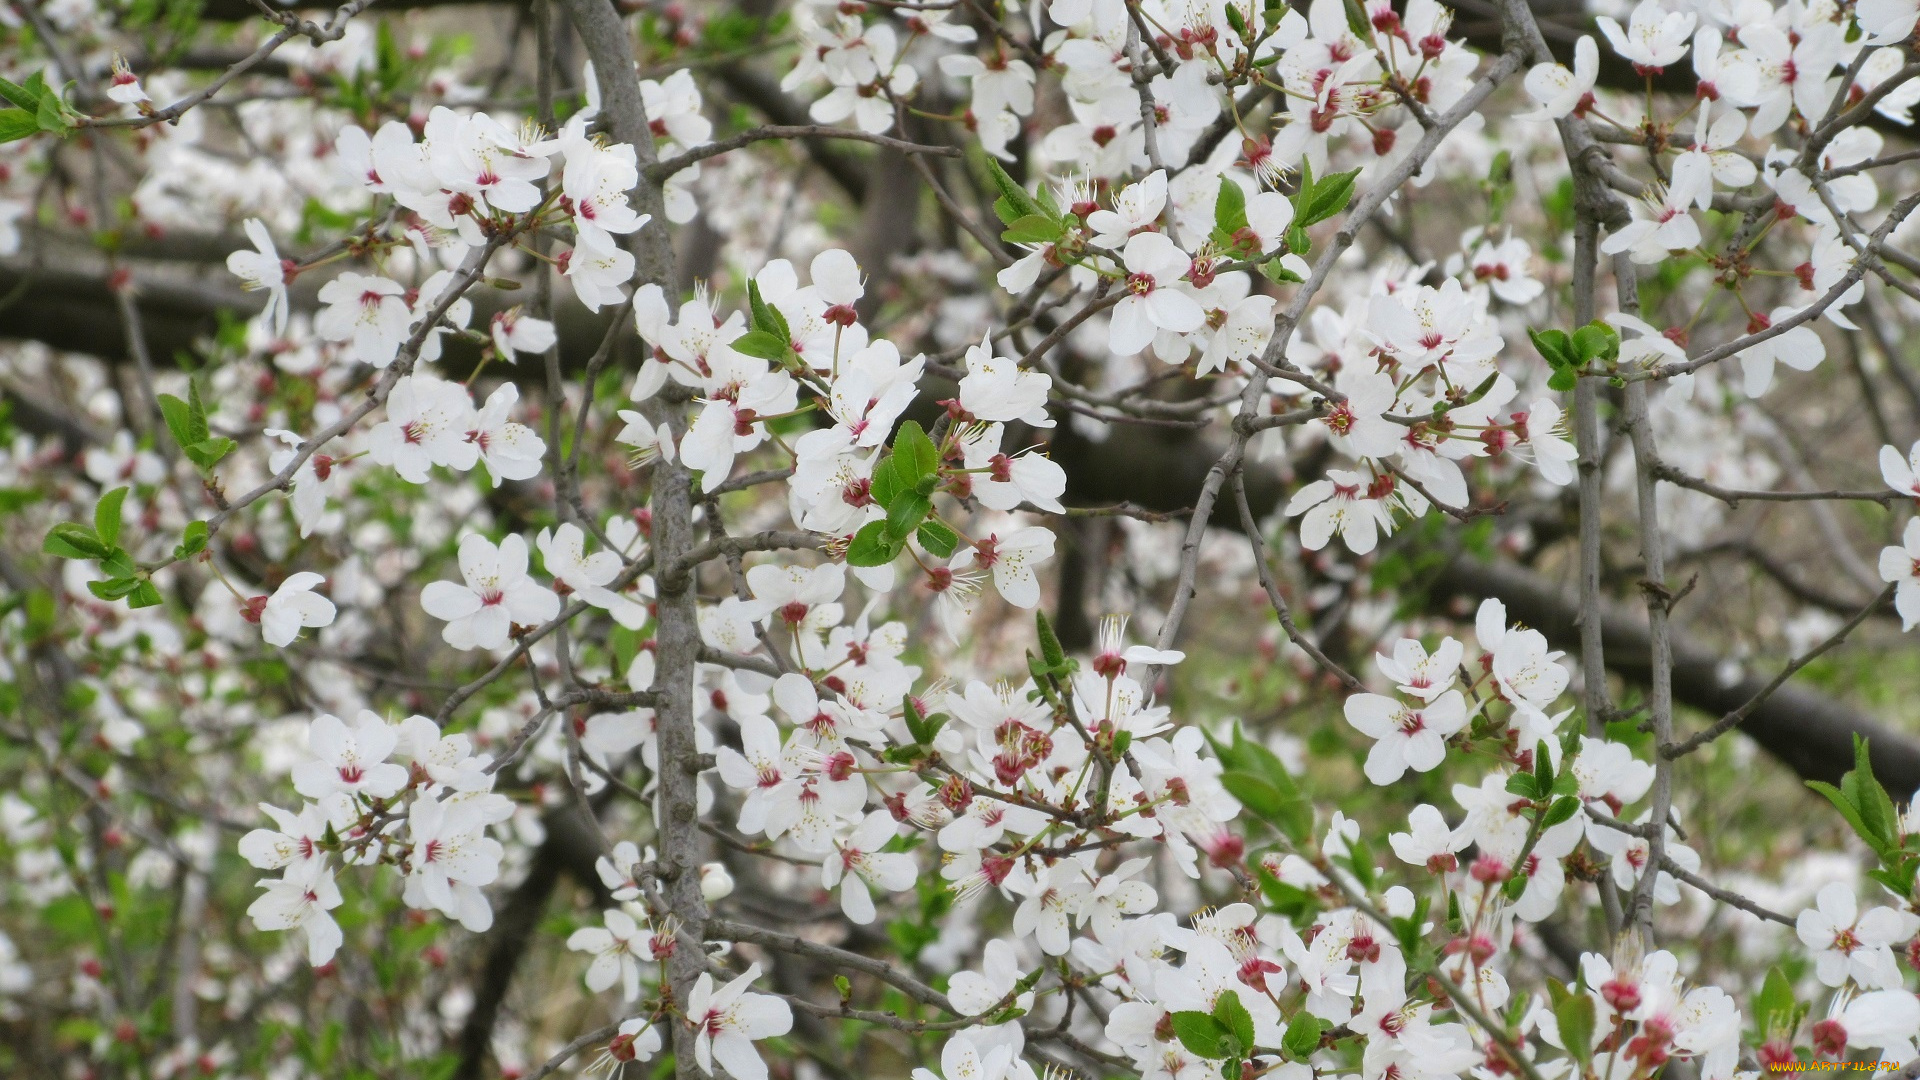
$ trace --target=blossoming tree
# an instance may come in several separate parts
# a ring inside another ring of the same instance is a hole
[[[1720,1080],[1808,1060],[1904,1063],[1920,1054],[1920,833],[1901,797],[1920,786],[1920,737],[1870,715],[1877,694],[1899,715],[1918,678],[1904,632],[1920,621],[1920,263],[1915,0],[1596,0],[1592,10],[1511,0],[1191,0],[388,3],[306,13],[261,0],[19,0],[0,12],[0,515],[0,1071],[56,1077],[553,1076],[1040,1078]]]

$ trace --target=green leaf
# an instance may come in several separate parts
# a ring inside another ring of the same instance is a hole
[[[1356,839],[1349,844],[1349,851],[1344,861],[1353,872],[1355,877],[1364,889],[1370,890],[1374,889],[1379,870],[1371,854],[1370,847],[1364,839]]]
[[[1594,361],[1611,361],[1617,358],[1620,344],[1619,335],[1613,327],[1599,320],[1595,320],[1577,329],[1572,336],[1573,351],[1583,366]]]
[[[882,754],[883,759],[894,764],[910,764],[926,756],[924,747],[917,743],[904,745],[897,745],[887,748]]]
[[[1285,266],[1280,258],[1276,257],[1260,264],[1260,269],[1263,275],[1277,284],[1294,283],[1300,283],[1304,280],[1296,273]]]
[[[238,446],[234,440],[224,437],[213,437],[197,443],[183,447],[183,453],[203,471],[211,471],[216,464],[234,450]]]
[[[1254,1044],[1254,1025],[1252,1017],[1240,1000],[1236,991],[1226,990],[1216,1000],[1212,1014],[1214,1018],[1237,1042],[1242,1053],[1251,1050]]]
[[[62,104],[57,96],[50,94],[40,99],[35,116],[36,122],[41,131],[63,135],[69,126]]]
[[[1577,810],[1579,804],[1577,798],[1571,797],[1562,797],[1555,800],[1550,806],[1542,820],[1542,829],[1551,828],[1571,818]]]
[[[1548,743],[1544,740],[1540,740],[1535,748],[1533,762],[1533,771],[1535,782],[1535,790],[1542,795],[1551,791],[1554,777]]]
[[[1062,672],[1067,668],[1068,660],[1065,651],[1044,611],[1036,609],[1035,614],[1037,640],[1041,651],[1041,657],[1049,672]]]
[[[1755,1026],[1763,1041],[1775,1034],[1790,1034],[1797,1025],[1799,1010],[1791,982],[1779,967],[1775,966],[1769,970],[1762,989],[1754,1003]]]
[[[1579,359],[1571,340],[1565,332],[1557,329],[1538,331],[1528,328],[1528,336],[1543,358],[1557,371],[1563,368],[1579,368]]]
[[[0,96],[22,109],[30,112],[37,111],[41,95],[3,78],[0,78]]]
[[[1512,152],[1504,149],[1495,154],[1482,188],[1488,194],[1490,217],[1496,222],[1500,220],[1506,207],[1514,195],[1512,176]]]
[[[1011,219],[1002,214],[1002,221],[1010,225],[1025,217],[1032,216],[1047,217],[1045,210],[1018,182],[1013,180],[996,159],[989,155],[983,155],[980,159],[984,164],[1001,196],[1016,213]]]
[[[1555,370],[1549,379],[1549,388],[1556,392],[1569,392],[1574,390],[1578,383],[1578,376],[1573,368],[1564,367]]]
[[[1245,192],[1238,184],[1222,175],[1215,208],[1215,236],[1217,240],[1223,237],[1228,238],[1225,243],[1230,244],[1232,236],[1248,226]]]
[[[98,581],[91,581],[87,583],[88,590],[97,598],[107,601],[116,601],[133,593],[142,583],[140,579],[129,577]]]
[[[875,502],[884,507],[889,507],[903,491],[911,490],[913,485],[903,482],[900,473],[898,455],[889,455],[876,466],[871,477],[869,495]]]
[[[178,560],[185,560],[196,556],[206,548],[209,537],[209,526],[205,520],[194,520],[185,527],[182,545],[177,545],[173,556]]]
[[[189,444],[207,441],[211,434],[207,421],[207,415],[199,389],[199,379],[189,379],[190,437]]]
[[[1249,30],[1245,17],[1236,8],[1229,4],[1226,9],[1226,17],[1231,29],[1245,41],[1252,41],[1254,36]]]
[[[846,558],[850,565],[863,567],[882,566],[892,562],[901,552],[901,544],[888,534],[885,521],[871,521],[864,526],[856,534],[849,547]]]
[[[1350,201],[1359,169],[1329,176],[1316,182],[1302,209],[1298,222],[1303,228],[1328,219],[1343,211]]]
[[[1064,216],[1054,197],[1049,185],[1044,182],[1036,186],[1036,198],[1045,216],[1053,220],[1064,222]]]
[[[1823,781],[1805,781],[1808,787],[1825,796],[1835,807],[1860,837],[1879,851],[1878,840],[1869,829],[1856,808],[1844,792]]]
[[[916,741],[922,743],[931,741],[932,735],[927,730],[926,722],[910,694],[903,695],[902,710],[904,720],[909,732]]]
[[[1065,228],[1060,222],[1041,214],[1031,214],[1018,217],[1007,225],[1000,238],[1010,243],[1051,243],[1059,241],[1065,235]]]
[[[1190,1052],[1205,1059],[1220,1060],[1225,1058],[1221,1045],[1223,1037],[1228,1035],[1227,1029],[1214,1016],[1198,1011],[1181,1011],[1170,1014],[1170,1020],[1174,1031],[1181,1044]]]
[[[1036,609],[1033,613],[1033,634],[1041,643],[1041,660],[1046,666],[1046,670],[1061,676],[1068,671],[1068,653],[1060,644],[1060,634],[1054,633],[1054,625],[1042,610]]]
[[[1562,1043],[1574,1061],[1584,1064],[1592,1055],[1592,1042],[1596,1024],[1596,1009],[1592,996],[1586,993],[1577,993],[1569,995],[1557,1004],[1554,1010]]]
[[[168,394],[159,394],[158,403],[167,427],[176,444],[182,447],[198,443],[206,437],[204,433],[197,435],[193,432],[192,410],[189,404],[176,396]]]
[[[780,339],[784,343],[790,343],[792,339],[790,328],[783,315],[775,308],[765,302],[761,294],[756,280],[749,279],[749,288],[751,330],[772,334]]]
[[[914,534],[931,510],[931,500],[917,492],[907,492],[902,494],[890,504],[884,526],[889,537],[898,547]]]
[[[959,545],[959,536],[953,529],[937,519],[930,518],[920,524],[916,533],[922,547],[929,553],[942,560],[950,557]]]
[[[130,578],[138,575],[138,570],[129,553],[122,549],[115,547],[100,562],[101,569],[110,578],[126,577]]]
[[[784,362],[791,351],[790,339],[782,338],[764,330],[754,330],[732,341],[729,347],[741,354],[774,362]]]
[[[1221,775],[1222,787],[1256,817],[1281,829],[1282,819],[1289,813],[1285,796],[1267,780],[1253,773],[1239,770],[1228,770]]]
[[[95,532],[101,543],[110,548],[117,546],[117,540],[122,524],[122,506],[130,488],[122,486],[103,495],[97,504],[94,512]]]
[[[1371,22],[1359,0],[1343,0],[1343,7],[1350,32],[1361,41],[1372,41],[1373,31]]]
[[[102,542],[92,529],[75,522],[61,522],[52,527],[43,541],[43,552],[60,558],[89,560],[106,558],[112,553],[113,547]]]
[[[1860,807],[1862,818],[1879,833],[1887,850],[1898,849],[1900,832],[1898,811],[1885,789],[1875,778],[1870,760],[1867,738],[1855,735],[1856,767],[1852,775],[1857,775],[1858,795],[1855,803]]]
[[[1509,793],[1524,799],[1531,800],[1539,798],[1539,791],[1535,777],[1531,773],[1523,772],[1516,772],[1508,777],[1504,790]]]
[[[1232,744],[1224,749],[1223,758],[1232,761],[1227,774],[1245,778],[1229,783],[1222,777],[1230,793],[1251,807],[1258,801],[1268,809],[1260,814],[1296,844],[1306,842],[1313,830],[1313,813],[1311,805],[1279,758],[1263,745],[1246,739],[1243,732],[1236,726]],[[1242,797],[1242,790],[1251,795],[1252,800]],[[1216,743],[1216,750],[1223,749]]]
[[[19,108],[8,108],[0,111],[0,144],[18,141],[40,133],[40,127],[34,114]]]
[[[1323,1021],[1302,1009],[1288,1025],[1283,1041],[1282,1048],[1289,1057],[1297,1061],[1305,1060],[1318,1050],[1324,1029]]]
[[[938,468],[938,450],[918,423],[909,419],[901,425],[895,439],[893,449],[900,480],[905,487],[916,488],[926,479],[936,476]]]

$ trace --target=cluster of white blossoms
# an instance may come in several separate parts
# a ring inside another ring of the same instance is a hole
[[[125,564],[129,588],[198,560],[304,680],[298,806],[262,806],[271,823],[239,841],[251,865],[276,876],[247,909],[259,929],[303,933],[307,962],[324,968],[342,954],[341,879],[478,932],[493,922],[487,887],[517,871],[515,815],[626,794],[651,831],[610,814],[597,867],[609,903],[570,933],[569,957],[619,1033],[606,1046],[612,1063],[648,1062],[678,1040],[706,1073],[766,1080],[761,1044],[792,1032],[792,986],[756,993],[767,954],[720,929],[695,940],[660,900],[667,768],[692,774],[698,824],[743,856],[768,856],[860,928],[931,897],[950,899],[957,932],[946,986],[917,1001],[958,1020],[919,1030],[942,1036],[916,1080],[1033,1080],[1047,1040],[1150,1080],[1651,1080],[1673,1060],[1733,1080],[1746,1046],[1764,1064],[1791,1060],[1800,1035],[1629,930],[1609,956],[1575,949],[1562,972],[1519,959],[1595,895],[1617,924],[1650,926],[1702,892],[1701,860],[1652,758],[1663,752],[1602,716],[1571,724],[1565,659],[1541,632],[1479,607],[1472,642],[1386,633],[1369,689],[1336,667],[1347,725],[1367,740],[1353,761],[1375,787],[1453,782],[1401,817],[1316,816],[1273,747],[1175,706],[1160,676],[1185,672],[1182,651],[1127,642],[1127,617],[1101,623],[1092,656],[1075,661],[1041,617],[1025,671],[977,633],[996,606],[1035,610],[1045,599],[1069,477],[1044,445],[1067,425],[1086,442],[1122,438],[1130,423],[1231,429],[1235,467],[1286,462],[1274,504],[1324,582],[1362,579],[1382,543],[1408,522],[1491,493],[1565,488],[1576,478],[1563,395],[1581,380],[1664,380],[1657,426],[1682,433],[1746,407],[1826,357],[1818,319],[1846,331],[1868,310],[1885,138],[1867,123],[1826,127],[1842,109],[1910,124],[1920,81],[1908,60],[1920,3],[1644,0],[1523,80],[1535,109],[1499,131],[1478,113],[1489,69],[1436,0],[1037,0],[1005,20],[942,5],[798,0],[788,28],[797,46],[781,88],[816,122],[905,137],[944,118],[964,128],[965,163],[1005,231],[947,207],[937,154],[914,155],[939,198],[978,244],[928,319],[888,312],[908,257],[865,266],[825,234],[766,208],[773,185],[694,162],[715,132],[692,67],[638,82],[655,161],[605,135],[598,79],[556,132],[492,117],[471,102],[503,99],[450,82],[407,107],[350,111],[410,119],[304,130],[296,151],[334,159],[343,178],[217,185],[252,247],[228,256],[247,288],[267,293],[244,346],[299,388],[224,428],[261,493],[286,500],[286,535],[259,528],[220,557],[272,591],[248,595],[215,564],[261,497],[202,477],[217,506],[157,491],[186,473],[128,431],[81,460],[92,490],[133,490],[74,545],[69,588],[115,648],[143,636],[192,653],[179,630],[143,615],[98,616],[112,587],[82,574]],[[1559,235],[1530,242],[1497,209],[1428,238],[1386,216],[1436,180],[1505,188],[1563,120],[1635,150],[1598,177],[1624,205],[1596,249],[1626,265],[1666,265],[1665,306],[1623,299],[1571,332],[1536,329],[1562,317]],[[1920,1039],[1920,1007],[1899,965],[1920,964],[1920,917],[1828,884],[1795,924],[1825,1005],[1811,1044],[1830,1059],[1861,1047],[1904,1060]],[[334,641],[300,641],[302,630],[388,645],[370,628],[425,628],[434,665],[493,669],[441,715],[391,723],[330,678]],[[558,318],[545,301],[576,302],[643,344],[620,402],[600,382],[539,390],[547,438],[535,432],[510,369],[517,356],[558,357]],[[683,297],[677,283],[642,280],[633,191],[656,184],[662,216],[679,225],[707,216],[725,261]],[[153,133],[144,198],[173,208],[222,155],[196,145],[198,112]],[[1880,573],[1907,628],[1920,624],[1920,518],[1880,554]],[[1646,77],[1690,63],[1699,92],[1691,101],[1601,88],[1601,48]],[[663,561],[652,528],[666,469],[686,481],[693,542]],[[1737,378],[1689,357],[1710,302],[1744,334]],[[295,54],[304,79],[372,66],[371,34]],[[121,521],[201,526],[173,557],[120,550]],[[476,320],[475,285],[552,272],[537,298]],[[0,157],[0,256],[20,247],[21,181]],[[665,647],[656,600],[688,592],[699,641]],[[282,256],[309,217],[353,221],[308,262]],[[1920,444],[1879,458],[1898,499],[1920,498]],[[518,698],[488,692],[476,734],[448,734],[458,708],[496,680],[531,679]],[[45,840],[15,873],[34,893],[70,887]],[[1405,259],[1348,258],[1360,206]],[[152,116],[147,87],[121,64],[103,93],[129,115]],[[670,652],[693,708],[667,709],[658,675]],[[720,906],[734,880],[720,863],[700,867],[700,895]],[[1705,437],[1668,441],[1669,465],[1715,456]],[[141,737],[130,719],[93,742],[124,754]],[[427,367],[465,348],[481,365],[448,379]],[[528,781],[525,805],[493,789],[498,774]],[[225,641],[205,647],[206,667],[239,668]],[[662,716],[691,726],[668,762]],[[106,685],[108,702],[153,700],[146,688]],[[1912,821],[1884,822],[1889,851],[1903,850]],[[272,101],[242,115],[285,135]],[[179,707],[246,696],[232,681]],[[0,995],[19,981],[0,935]],[[88,792],[104,802],[124,787],[116,770]],[[915,639],[925,613],[945,631],[941,645]],[[235,373],[209,395],[246,401]],[[707,965],[673,986],[673,963]]]
[[[298,813],[263,804],[276,828],[253,830],[240,841],[240,853],[260,870],[282,870],[282,877],[259,882],[264,891],[247,911],[261,930],[303,930],[311,965],[328,965],[342,942],[342,932],[330,912],[342,903],[334,866],[394,865],[404,876],[404,902],[411,908],[439,911],[477,933],[492,925],[492,908],[482,888],[497,878],[504,847],[485,833],[488,827],[513,817],[513,801],[492,791],[495,777],[490,756],[475,756],[467,734],[444,735],[431,718],[416,715],[392,726],[370,711],[362,711],[351,725],[332,715],[317,716],[307,728],[307,758],[292,767],[293,786],[309,800]]]
[[[1517,1027],[1540,1044],[1496,1048],[1467,1024],[1433,1019],[1444,1001],[1410,992],[1405,944],[1423,934],[1428,901],[1404,884],[1386,888],[1347,818],[1252,865],[1280,894],[1314,898],[1319,910],[1297,922],[1240,902],[1184,920],[1165,910],[1147,869],[1159,852],[1190,877],[1248,863],[1242,802],[1224,780],[1258,755],[1181,723],[1128,672],[1181,663],[1181,653],[1124,644],[1124,618],[1108,622],[1090,664],[1051,660],[1022,681],[923,687],[900,621],[870,621],[891,594],[918,587],[957,635],[990,581],[1008,605],[1036,607],[1055,536],[1024,515],[1061,511],[1067,476],[1043,453],[1004,446],[1007,429],[1047,430],[1055,378],[1001,354],[993,333],[959,357],[957,392],[932,430],[904,421],[931,369],[862,325],[869,282],[849,252],[827,248],[806,269],[776,258],[748,276],[742,308],[728,313],[703,290],[677,307],[656,283],[632,292],[634,325],[648,346],[616,436],[635,456],[685,466],[708,498],[732,491],[743,459],[781,461],[788,519],[824,539],[830,562],[756,564],[699,617],[705,647],[721,657],[773,650],[777,669],[702,662],[696,682],[714,701],[692,740],[737,799],[736,832],[811,863],[849,921],[864,925],[934,872],[966,903],[996,893],[1011,907],[1010,934],[951,982],[954,1005],[982,1022],[945,1042],[946,1079],[1030,1076],[1024,1027],[1042,957],[1105,995],[1103,1037],[1145,1076],[1186,1077],[1284,1044],[1301,1080],[1325,1030],[1360,1034],[1366,1078],[1450,1078],[1568,1044],[1561,1009],[1536,1001]],[[1368,4],[1364,28],[1335,0],[1288,12],[1254,40],[1245,11],[1200,3],[1154,13],[1176,61],[1140,84],[1128,73],[1145,58],[1123,4],[1056,0],[1044,53],[1058,68],[1072,116],[1039,143],[1057,173],[1029,188],[999,176],[1009,238],[1026,249],[997,279],[1017,299],[1058,287],[1098,309],[1093,332],[1112,359],[1150,356],[1195,378],[1247,379],[1280,363],[1300,376],[1243,401],[1260,419],[1300,406],[1348,463],[1298,487],[1284,508],[1310,551],[1338,536],[1363,556],[1405,516],[1469,506],[1472,463],[1517,457],[1554,486],[1574,478],[1561,407],[1512,361],[1501,323],[1543,296],[1527,241],[1476,227],[1444,265],[1370,274],[1268,356],[1284,290],[1320,275],[1305,228],[1334,216],[1468,92],[1479,66],[1436,3]],[[1625,744],[1565,730],[1568,672],[1545,638],[1488,601],[1477,620],[1477,659],[1457,641],[1400,640],[1376,665],[1395,692],[1348,697],[1346,720],[1373,742],[1363,772],[1377,786],[1439,768],[1451,750],[1475,745],[1500,762],[1480,783],[1453,786],[1459,822],[1423,803],[1388,843],[1418,884],[1448,898],[1452,942],[1428,972],[1493,1015],[1510,1005],[1504,965],[1518,930],[1558,911],[1576,862],[1631,899],[1671,906],[1700,861],[1670,822],[1624,816],[1649,791],[1655,771]],[[1798,281],[1810,305],[1847,276],[1855,256],[1842,223],[1880,198],[1864,174],[1815,192],[1803,160],[1738,147],[1890,74],[1812,8],[1744,8],[1709,27],[1646,2],[1623,29],[1601,20],[1614,52],[1651,72],[1693,54],[1704,88],[1695,135],[1602,249],[1649,263],[1702,244],[1695,214],[1757,183],[1817,229]],[[483,886],[497,872],[487,764],[416,716],[394,731],[367,713],[354,729],[322,716],[295,785],[316,802],[246,841],[256,864],[287,870],[254,908],[261,926],[305,927],[315,964],[338,946],[329,862],[401,865],[409,903],[484,926]],[[645,224],[625,198],[639,176],[633,148],[595,142],[579,116],[554,139],[435,108],[420,144],[402,124],[342,135],[340,157],[462,255],[526,216],[570,222],[575,246],[558,264],[588,309],[624,299],[636,266],[617,240]],[[565,524],[537,538],[550,588],[535,581],[522,537],[460,539],[460,580],[430,583],[419,600],[454,649],[501,650],[578,600],[636,632],[650,626],[641,547]],[[1740,1010],[1722,990],[1684,985],[1672,953],[1587,955],[1568,994],[1592,1000],[1601,1075],[1647,1076],[1673,1057],[1694,1060],[1706,1080],[1733,1076],[1741,1038]],[[887,132],[921,77],[906,53],[921,38],[968,46],[976,36],[936,11],[901,12],[908,34],[863,7],[799,5],[804,50],[785,87],[825,84],[812,117]],[[537,476],[546,444],[507,416],[517,396],[506,383],[476,411],[468,389],[411,370],[394,382],[365,454],[412,483],[484,462],[495,483]],[[471,318],[444,269],[410,290],[392,279],[344,273],[323,289],[315,332],[381,369],[410,344],[420,361]],[[641,900],[654,858],[623,842],[601,871],[619,906],[571,936],[590,988],[639,1002],[683,943]],[[705,974],[685,1007],[702,1067],[756,1080],[768,1074],[753,1042],[787,1033],[792,1012],[780,998],[748,992],[759,967],[719,987]],[[1852,895],[1828,891],[1799,924],[1827,985],[1880,991],[1899,982],[1889,949],[1914,933],[1906,915],[1852,919]],[[1034,109],[1035,68],[1003,52],[940,56],[939,70],[970,83],[969,126],[1001,158]],[[1268,67],[1287,99],[1278,134],[1188,160],[1223,107],[1210,73],[1246,60]],[[630,754],[659,767],[655,709],[645,704],[579,722],[578,753],[606,776]],[[1541,119],[1598,116],[1596,46],[1583,39],[1573,70],[1543,64],[1526,77]],[[669,151],[710,139],[684,72],[645,87],[650,120]],[[1827,1037],[1898,1052],[1903,1013],[1872,996],[1838,999]],[[1747,395],[1766,393],[1776,360],[1806,370],[1825,355],[1804,325],[1741,352]],[[1607,343],[1628,364],[1686,359],[1674,337],[1622,312]],[[1881,561],[1911,624],[1920,606],[1920,531]],[[659,1009],[626,1022],[608,1052],[615,1061],[647,1060],[664,1047]],[[551,347],[552,327],[514,313],[491,327],[499,356]],[[270,289],[292,275],[260,231],[234,269]],[[1824,148],[1817,169],[1875,156],[1879,137],[1859,127]],[[292,485],[305,531],[325,476],[309,461]],[[636,701],[652,691],[653,660],[643,649],[626,674]],[[1244,1035],[1212,1045],[1190,1033],[1196,1014]],[[697,212],[683,179],[667,195],[676,222]],[[695,401],[683,426],[660,392],[672,383]],[[1820,310],[1843,327],[1857,287]],[[849,622],[849,576],[874,598]],[[1749,333],[1796,314],[1790,305],[1750,319]],[[1887,482],[1912,488],[1915,464],[1895,462]],[[707,726],[723,720],[740,732],[736,748]],[[283,292],[263,317],[285,326]]]

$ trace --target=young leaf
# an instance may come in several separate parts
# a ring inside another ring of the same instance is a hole
[[[885,521],[874,521],[868,523],[856,534],[849,547],[846,558],[850,565],[862,567],[882,566],[894,561],[901,549],[901,545],[887,534]]]
[[[1769,970],[1762,989],[1754,1003],[1755,1025],[1763,1040],[1775,1033],[1790,1032],[1796,1027],[1799,1011],[1791,982],[1779,967],[1775,966]]]
[[[1242,1054],[1252,1049],[1255,1039],[1253,1018],[1240,1000],[1236,991],[1226,990],[1216,1000],[1212,1015],[1237,1042]]]
[[[193,433],[191,408],[187,402],[175,396],[167,394],[160,394],[157,399],[165,423],[176,444],[183,447],[199,442],[204,436],[196,437]]]
[[[1593,1038],[1596,1022],[1596,1009],[1591,994],[1580,993],[1570,995],[1558,1003],[1554,1011],[1563,1045],[1575,1062],[1584,1064],[1591,1056]]]
[[[1898,812],[1888,793],[1875,777],[1870,759],[1867,738],[1855,734],[1855,753],[1859,795],[1857,802],[1864,820],[1879,832],[1887,849],[1897,849],[1900,833]]]
[[[1226,9],[1226,17],[1230,27],[1239,37],[1246,41],[1252,41],[1254,36],[1250,32],[1244,15],[1236,8],[1229,4]]]
[[[1360,0],[1343,0],[1343,7],[1350,32],[1361,41],[1368,41],[1372,39],[1373,29],[1369,18]]]
[[[1555,329],[1536,331],[1529,327],[1528,335],[1537,350],[1557,372],[1561,368],[1578,368],[1579,360],[1571,340],[1565,332]]]
[[[1000,237],[1010,243],[1025,243],[1032,244],[1057,242],[1064,236],[1065,228],[1058,222],[1043,215],[1022,215],[1009,223]]]
[[[112,553],[113,547],[102,542],[92,529],[74,522],[61,522],[52,527],[43,541],[43,552],[60,558],[89,560],[105,558]]]
[[[916,533],[922,547],[929,553],[940,559],[945,559],[951,556],[958,546],[959,540],[958,534],[943,522],[930,518],[920,524]]]
[[[1278,795],[1279,806],[1270,821],[1296,843],[1304,843],[1313,830],[1313,813],[1311,805],[1299,788],[1292,775],[1276,755],[1264,745],[1246,740],[1243,733],[1236,727],[1231,751],[1252,777],[1264,781],[1265,785]]]
[[[1302,1009],[1289,1024],[1283,1039],[1282,1047],[1288,1056],[1297,1061],[1308,1059],[1319,1048],[1324,1028],[1320,1019]]]
[[[782,342],[790,343],[792,339],[789,326],[783,315],[775,308],[765,302],[761,294],[756,280],[749,279],[749,297],[751,326],[752,330],[768,333],[778,337]]]
[[[1571,818],[1577,810],[1579,804],[1577,798],[1567,796],[1556,799],[1551,805],[1542,821],[1542,829],[1551,828]]]
[[[1505,791],[1522,799],[1533,800],[1539,798],[1539,789],[1534,775],[1526,772],[1517,772],[1509,776],[1504,788]]]
[[[224,437],[214,437],[183,447],[184,454],[203,471],[211,471],[214,466],[238,446],[234,440]]]
[[[134,592],[141,584],[140,579],[129,577],[98,581],[91,581],[87,583],[88,590],[99,599],[111,602],[124,598]]]
[[[1044,611],[1036,609],[1035,616],[1037,637],[1043,660],[1050,672],[1063,672],[1067,665],[1067,657],[1061,644]]]
[[[194,520],[185,527],[182,544],[176,546],[174,557],[178,560],[190,559],[206,549],[209,537],[209,526],[205,520]]]
[[[1878,838],[1868,827],[1862,818],[1860,813],[1845,793],[1825,782],[1809,780],[1805,785],[1826,797],[1861,838],[1874,847],[1877,853],[1881,851]]]
[[[894,442],[894,454],[900,479],[905,487],[917,488],[922,481],[935,476],[938,468],[938,451],[926,433],[916,421],[908,420],[901,425]]]
[[[1250,772],[1235,770],[1229,770],[1221,774],[1220,780],[1223,787],[1253,815],[1278,827],[1280,818],[1285,811],[1285,799],[1274,786],[1261,777]]]
[[[0,77],[0,96],[24,110],[37,112],[40,94]]]
[[[1594,361],[1610,361],[1618,357],[1619,337],[1614,328],[1603,322],[1596,320],[1575,330],[1572,339],[1573,349],[1580,363],[1584,366]]]
[[[1214,1016],[1198,1011],[1182,1011],[1170,1014],[1170,1020],[1175,1034],[1186,1049],[1197,1056],[1212,1060],[1224,1059],[1221,1047],[1222,1038],[1229,1032]]]
[[[1236,182],[1222,175],[1215,208],[1215,240],[1229,247],[1232,242],[1231,238],[1240,230],[1248,226],[1245,193]]]
[[[1352,195],[1356,178],[1359,170],[1355,169],[1344,173],[1335,174],[1316,182],[1302,209],[1298,222],[1303,228],[1328,219],[1343,211],[1347,207]]]
[[[0,109],[0,144],[18,141],[40,133],[40,127],[34,114],[19,108]]]
[[[102,496],[95,508],[95,532],[101,543],[110,548],[117,546],[117,540],[122,522],[121,509],[129,489],[123,486],[115,489]]]
[[[902,492],[912,490],[914,485],[902,481],[899,455],[891,454],[876,466],[871,477],[869,496],[882,507],[889,507]]]
[[[1012,220],[1004,218],[1009,224],[1028,216],[1047,217],[1045,211],[1019,183],[1013,180],[996,159],[989,155],[982,155],[982,159],[997,189],[1014,210],[1019,211]]]
[[[897,548],[913,535],[931,510],[931,502],[927,497],[916,492],[907,492],[899,496],[889,507],[884,525],[890,539]]]
[[[35,116],[37,125],[43,132],[64,134],[69,126],[62,103],[56,95],[48,94],[40,99]]]
[[[911,694],[903,695],[902,707],[903,718],[910,734],[919,743],[931,742],[932,735],[927,729],[926,721],[916,705]]]
[[[199,379],[190,379],[188,404],[189,408],[189,442],[182,446],[200,443],[208,440],[211,434],[207,421],[207,415],[199,389]]]
[[[730,348],[742,354],[774,362],[784,362],[791,350],[791,344],[789,340],[763,330],[753,330],[730,343]]]

